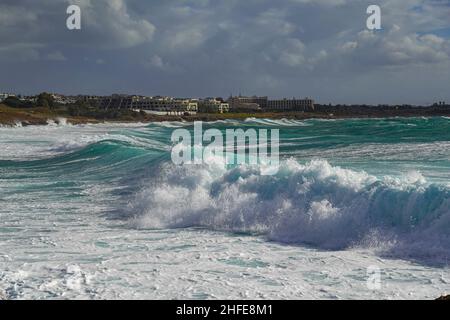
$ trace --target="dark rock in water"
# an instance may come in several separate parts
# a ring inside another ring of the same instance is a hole
[[[445,295],[447,296],[442,296],[439,298],[435,300],[446,300],[450,301],[450,295]]]

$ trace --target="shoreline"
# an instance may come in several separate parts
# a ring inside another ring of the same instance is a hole
[[[322,119],[326,120],[347,119],[405,118],[422,117],[435,117],[450,116],[450,110],[439,110],[422,108],[415,110],[361,110],[361,112],[353,112],[350,110],[343,110],[333,113],[321,111],[313,112],[271,112],[249,113],[225,113],[221,114],[205,113],[201,113],[194,115],[168,115],[160,116],[147,114],[143,115],[136,112],[135,118],[128,115],[115,118],[101,118],[81,116],[72,116],[60,110],[51,110],[43,108],[13,108],[0,104],[0,125],[7,127],[38,125],[48,125],[53,122],[56,123],[68,123],[73,125],[88,124],[115,123],[147,123],[173,121],[179,121],[190,122],[199,121],[210,122],[224,120],[245,120],[250,118],[279,120],[280,119],[299,120]]]

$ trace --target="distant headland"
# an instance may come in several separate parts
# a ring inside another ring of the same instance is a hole
[[[278,119],[282,118],[297,119],[311,119],[315,118],[326,119],[355,118],[414,117],[450,116],[450,105],[443,101],[427,106],[399,105],[327,105],[315,103],[312,98],[296,99],[298,98],[272,100],[265,96],[259,97],[231,96],[226,99],[216,97],[199,99],[187,98],[176,98],[164,96],[156,96],[152,97],[136,95],[115,94],[108,96],[97,96],[83,95],[69,96],[44,92],[34,96],[26,96],[4,93],[0,93],[0,124],[9,126],[20,125],[44,125],[50,122],[66,121],[73,124],[111,122],[149,122],[172,121],[211,121],[229,119],[264,118]]]

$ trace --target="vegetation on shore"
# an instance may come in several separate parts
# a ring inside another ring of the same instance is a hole
[[[14,126],[19,124],[23,126],[30,125],[46,125],[51,120],[58,123],[63,117],[66,122],[74,124],[109,122],[150,122],[173,121],[213,121],[230,119],[243,120],[248,118],[295,119],[299,120],[317,118],[323,119],[356,118],[411,117],[450,116],[450,107],[422,107],[400,106],[396,107],[386,106],[382,107],[364,106],[339,106],[317,105],[315,112],[263,112],[241,113],[205,113],[178,115],[159,115],[149,114],[142,111],[138,112],[127,109],[112,109],[106,110],[82,101],[69,105],[57,105],[50,94],[41,93],[34,103],[21,100],[15,97],[10,97],[0,104],[0,125]]]
[[[63,118],[66,122],[74,124],[110,122],[150,122],[173,121],[212,121],[230,119],[242,120],[253,117],[258,118],[271,118],[275,119],[288,118],[301,118],[303,119],[315,117],[315,114],[283,113],[229,113],[223,114],[215,113],[188,115],[158,115],[148,114],[144,112],[137,112],[130,110],[102,110],[93,108],[77,107],[57,107],[53,108],[39,107],[29,107],[23,108],[11,107],[4,104],[0,104],[0,125],[14,126],[19,124],[23,126],[32,125],[46,125],[51,120],[58,123]]]
[[[15,97],[10,97],[0,104],[0,124],[13,126],[19,124],[24,125],[43,125],[48,124],[49,120],[57,122],[64,118],[68,122],[73,124],[90,123],[96,123],[109,121],[126,122],[152,121],[152,117],[142,112],[137,112],[130,110],[104,110],[84,102],[78,102],[72,105],[57,105],[49,94],[44,93],[39,95],[35,103],[23,101]]]

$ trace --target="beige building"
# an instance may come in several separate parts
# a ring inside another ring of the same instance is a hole
[[[314,100],[306,98],[304,99],[290,99],[272,100],[268,100],[267,103],[266,108],[267,110],[280,111],[313,111],[314,109]]]
[[[52,94],[52,98],[53,98],[55,103],[63,105],[72,104],[76,103],[76,99],[62,95],[58,94]]]

